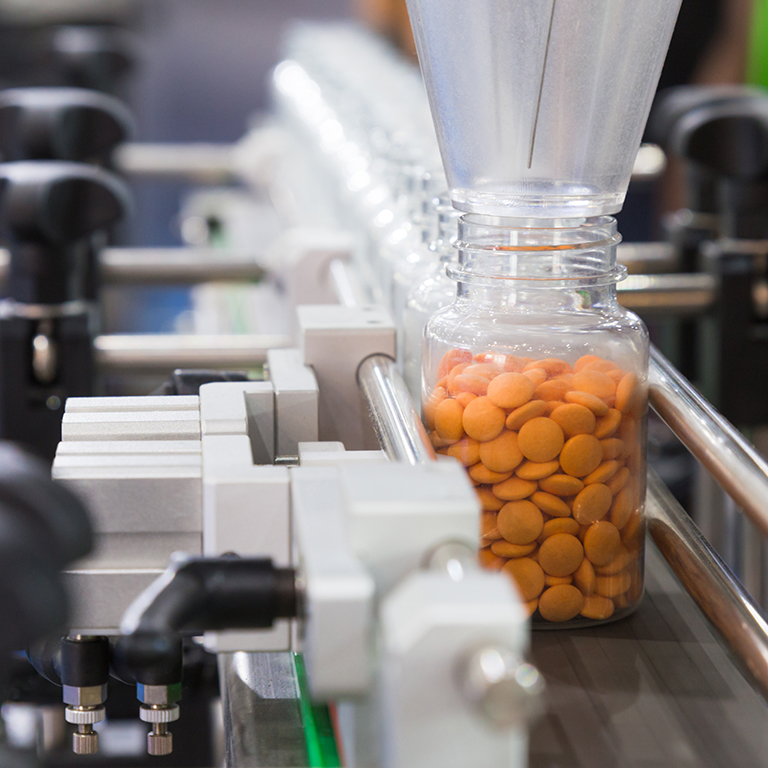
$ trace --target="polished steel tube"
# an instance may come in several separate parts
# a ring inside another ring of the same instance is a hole
[[[135,283],[164,284],[195,284],[216,281],[251,281],[261,279],[265,274],[265,270],[259,263],[256,255],[250,252],[198,247],[190,248],[106,248],[99,255],[100,278],[106,283],[115,284]]]
[[[646,508],[650,535],[680,581],[702,611],[746,668],[764,697],[768,695],[768,621],[760,608],[749,595],[656,474],[652,470],[649,474],[648,496]]]
[[[650,314],[667,315],[700,315],[711,309],[716,300],[716,281],[710,274],[677,274],[636,274],[630,275],[618,285],[618,297],[620,305],[646,316]]]
[[[383,354],[374,354],[364,359],[357,369],[357,381],[366,399],[372,423],[382,448],[391,460],[408,462],[413,465],[425,464],[436,460],[436,456],[406,387],[393,359]]]
[[[179,368],[204,369],[247,369],[262,365],[266,360],[268,350],[289,347],[293,341],[287,336],[147,334],[115,334],[98,336],[94,342],[97,368],[105,372],[164,373]]]
[[[341,258],[331,260],[329,267],[329,271],[334,291],[340,305],[348,307],[357,307],[370,302],[366,298],[364,290],[361,285],[356,272],[351,269],[349,263]]]
[[[764,534],[768,537],[768,464],[736,428],[717,412],[665,358],[656,348],[652,347],[649,380],[651,405],[682,442],[710,473],[724,490]]]
[[[194,143],[183,144],[163,143],[132,143],[128,142],[118,147],[113,155],[117,170],[127,175],[147,177],[185,180],[205,184],[218,184],[230,182],[237,177],[233,156],[233,144]]]

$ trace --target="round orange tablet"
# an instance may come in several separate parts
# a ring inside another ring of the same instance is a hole
[[[547,380],[547,376],[546,372],[541,369],[537,368],[533,368],[523,372],[523,375],[530,379],[533,383],[535,387],[541,384]]]
[[[585,487],[576,496],[573,502],[573,517],[582,525],[590,525],[603,519],[609,511],[612,501],[612,496],[609,489],[603,484],[596,483]]]
[[[584,597],[578,589],[571,585],[557,585],[546,589],[539,599],[538,611],[545,620],[553,622],[566,622],[576,617],[582,609],[584,604]]]
[[[449,392],[457,396],[463,393],[470,393],[479,396],[486,395],[489,384],[489,380],[483,376],[475,375],[469,375],[464,372],[455,377],[449,385]]]
[[[487,488],[476,488],[475,492],[483,509],[490,511],[499,511],[505,502],[495,496],[491,490]]]
[[[638,512],[633,513],[621,532],[621,539],[626,548],[631,552],[640,551],[645,533],[645,528],[643,518]]]
[[[581,371],[574,376],[572,389],[589,393],[604,400],[609,397],[615,395],[617,386],[613,379],[605,373],[599,371],[586,369]]]
[[[630,477],[630,470],[626,467],[621,467],[613,477],[608,480],[606,484],[611,491],[612,494],[616,495],[625,487]]]
[[[632,562],[632,556],[626,548],[620,545],[619,551],[615,558],[606,566],[595,568],[596,574],[600,576],[613,575],[625,569]]]
[[[609,461],[604,461],[592,472],[583,479],[583,482],[587,485],[597,483],[601,483],[605,484],[617,471],[619,468],[619,463],[614,460]]]
[[[519,430],[522,425],[533,418],[545,415],[549,410],[546,402],[539,400],[532,400],[515,409],[507,416],[506,423],[507,428],[511,430]]]
[[[438,378],[445,377],[458,363],[469,363],[473,360],[471,351],[464,349],[450,349],[443,357],[438,367]]]
[[[584,543],[584,553],[588,560],[597,568],[609,565],[619,553],[621,545],[621,539],[618,529],[611,523],[607,521],[601,521],[591,525],[585,536]]]
[[[571,437],[581,434],[589,434],[595,429],[596,421],[594,413],[589,409],[582,405],[573,403],[561,404],[551,413],[550,418],[560,425],[566,437]]]
[[[585,558],[573,574],[573,582],[585,596],[591,595],[594,591],[596,586],[596,575],[592,564]]]
[[[544,571],[550,575],[562,577],[570,575],[578,568],[582,561],[584,556],[583,546],[576,536],[564,533],[557,533],[547,538],[539,547],[539,562]]]
[[[539,368],[543,370],[550,376],[554,376],[565,373],[571,373],[573,368],[564,360],[557,358],[548,358],[534,361],[525,366],[524,370],[530,370],[535,368]]]
[[[496,521],[497,516],[495,512],[489,510],[487,511],[484,510],[481,514],[480,523],[480,530],[481,538],[485,544],[502,538],[497,526]]]
[[[497,523],[498,528],[505,540],[513,544],[524,545],[533,543],[542,532],[544,521],[540,510],[532,502],[522,500],[510,502],[504,505],[498,514]]]
[[[615,598],[625,593],[629,589],[631,582],[631,577],[625,570],[621,573],[609,576],[598,576],[596,579],[596,586],[595,591],[598,595],[609,598]]]
[[[598,439],[591,435],[581,434],[570,438],[564,445],[560,454],[560,464],[564,472],[570,475],[581,478],[589,474],[597,468],[602,460],[602,447]],[[521,445],[524,454],[524,450]]]
[[[573,582],[573,578],[571,576],[563,577],[554,577],[549,575],[545,573],[545,586],[554,586],[566,584],[570,584]]]
[[[564,396],[569,390],[573,388],[568,382],[562,380],[553,379],[540,383],[536,388],[533,394],[534,398],[546,401],[558,401],[563,400]]]
[[[445,399],[439,403],[435,411],[435,427],[439,436],[445,439],[452,440],[458,440],[463,437],[464,431],[462,424],[462,419],[464,410],[460,404],[453,399]]]
[[[537,483],[534,481],[527,481],[516,477],[512,477],[493,486],[492,491],[498,498],[507,501],[513,501],[525,499],[531,495],[537,488]]]
[[[610,618],[614,611],[614,606],[613,601],[608,598],[597,595],[591,595],[584,598],[584,604],[580,612],[583,617],[595,620],[604,620]]]
[[[557,518],[568,518],[571,514],[571,510],[567,503],[560,497],[543,491],[536,491],[530,496],[530,500],[543,512]]]
[[[490,484],[502,482],[511,476],[511,472],[501,473],[495,472],[487,468],[483,463],[479,462],[468,469],[469,476],[476,482],[480,484]]]
[[[533,600],[539,596],[544,588],[544,573],[540,565],[530,558],[525,557],[510,560],[505,564],[502,570],[511,576],[514,580],[521,594],[523,601],[527,602]]]
[[[470,392],[460,392],[455,398],[458,403],[464,408],[473,400],[478,396]]]
[[[536,547],[536,543],[521,545],[514,544],[502,539],[495,541],[491,544],[491,549],[496,555],[507,558],[517,558],[529,555]]]
[[[549,476],[555,473],[559,467],[559,462],[555,460],[539,463],[526,460],[516,468],[515,473],[518,477],[527,480],[539,480]]]
[[[562,497],[574,496],[584,488],[583,482],[578,478],[562,474],[554,474],[539,481],[539,488],[547,493]]]
[[[573,367],[575,372],[580,372],[584,367],[593,362],[604,362],[601,357],[592,354],[588,354],[581,357],[577,360]]]
[[[603,460],[611,460],[616,459],[623,455],[624,451],[624,444],[622,440],[615,438],[608,438],[606,439],[600,440],[603,450]]]
[[[639,408],[639,385],[637,376],[633,373],[627,373],[621,379],[618,384],[616,392],[616,408],[623,413],[631,413]]]
[[[465,467],[474,465],[480,460],[479,449],[479,442],[470,438],[464,438],[448,447],[447,455],[454,457]]]
[[[579,524],[574,519],[567,517],[558,517],[545,522],[541,533],[537,540],[541,543],[549,537],[558,533],[564,533],[576,536],[579,531]]]
[[[613,500],[610,512],[610,521],[620,530],[624,529],[632,514],[633,508],[631,488],[625,487],[618,492]]]
[[[506,559],[495,554],[488,548],[484,548],[479,551],[478,556],[478,560],[481,567],[489,570],[500,571],[503,566],[507,561]]]
[[[596,427],[593,435],[600,440],[607,438],[612,437],[619,427],[622,420],[622,416],[621,412],[615,409],[609,409],[608,414],[597,419]]]
[[[482,462],[487,468],[496,472],[512,472],[523,460],[523,455],[518,446],[518,433],[505,429],[499,436],[491,440],[479,444],[479,455]]]
[[[482,442],[491,440],[498,436],[504,428],[506,416],[504,410],[495,405],[484,395],[471,401],[464,410],[462,419],[463,429],[469,437]]]
[[[488,386],[487,393],[489,400],[499,407],[509,410],[517,408],[530,400],[535,387],[532,381],[527,377],[519,373],[510,372],[500,374],[493,379]]]
[[[578,404],[588,408],[596,416],[605,416],[608,412],[609,408],[605,401],[596,396],[589,393],[573,390],[566,393],[564,398],[567,403]]]
[[[422,410],[425,424],[429,430],[430,429],[434,428],[434,424],[435,412],[438,406],[446,397],[446,390],[438,385],[424,403]]]
[[[535,462],[546,462],[555,459],[560,452],[564,442],[564,435],[560,426],[550,418],[544,417],[536,417],[524,423],[520,429],[518,445],[525,458]]]

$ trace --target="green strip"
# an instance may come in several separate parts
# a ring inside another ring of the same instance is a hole
[[[758,86],[768,87],[768,0],[754,0],[750,33],[750,41],[747,72],[747,82]]]
[[[309,693],[303,657],[299,654],[294,654],[294,659],[299,687],[299,703],[304,729],[309,764],[310,768],[339,768],[341,765],[336,743],[330,714],[327,706],[312,704]]]

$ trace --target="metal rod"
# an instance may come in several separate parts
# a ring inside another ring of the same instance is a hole
[[[677,577],[702,611],[750,673],[763,696],[768,696],[768,622],[762,611],[739,582],[656,474],[652,470],[649,474],[647,513],[650,534]]]
[[[619,302],[625,307],[644,315],[652,314],[663,315],[696,315],[705,313],[713,307],[717,296],[715,279],[709,274],[680,274],[643,275],[630,275],[618,285]]]
[[[208,369],[247,369],[262,365],[266,361],[268,349],[291,347],[292,341],[289,336],[269,335],[192,335],[170,334],[117,334],[98,336],[94,342],[97,366],[104,372],[169,372],[177,368]]]
[[[552,0],[551,13],[548,28],[541,78],[538,91],[538,95],[531,137],[527,167],[531,170],[539,119],[547,64],[557,0]]]
[[[265,270],[258,260],[258,256],[252,252],[197,247],[191,248],[106,248],[99,255],[100,277],[106,283],[114,284],[135,283],[195,284],[216,281],[250,281],[264,278]]]
[[[115,165],[118,170],[128,175],[156,178],[177,179],[206,184],[217,184],[230,182],[237,177],[233,156],[233,144],[192,143],[184,144],[162,143],[129,143],[119,146],[114,155]]]
[[[664,357],[656,348],[652,346],[649,381],[651,405],[682,442],[710,473],[718,483],[761,531],[764,536],[768,536],[768,464],[736,428],[714,409]]]
[[[348,307],[356,307],[370,302],[366,300],[365,294],[356,273],[351,270],[348,263],[344,260],[339,258],[331,261],[329,265],[329,271],[335,293],[340,305]]]
[[[382,448],[391,460],[408,462],[413,465],[425,464],[436,460],[436,456],[406,387],[393,359],[383,354],[374,354],[364,359],[357,369],[357,381],[367,401],[370,417]]]
[[[627,267],[630,274],[640,274],[644,273],[653,274],[674,272],[680,269],[680,258],[677,249],[670,243],[659,241],[657,242],[640,242],[636,243],[626,242],[620,243],[617,248],[617,261]]]

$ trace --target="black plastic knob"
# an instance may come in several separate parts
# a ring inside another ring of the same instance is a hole
[[[96,91],[74,88],[19,88],[0,91],[0,157],[5,161],[38,160],[65,160],[106,164],[116,146],[127,139],[131,131],[132,121],[128,109],[116,98]]]
[[[83,298],[87,256],[92,235],[107,228],[122,218],[129,207],[130,197],[126,185],[114,174],[87,165],[57,161],[0,163],[0,216],[3,232],[11,254],[8,284],[8,296],[18,302],[29,304],[58,304]]]

